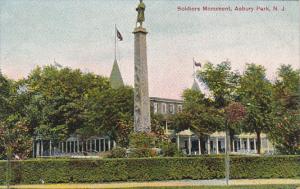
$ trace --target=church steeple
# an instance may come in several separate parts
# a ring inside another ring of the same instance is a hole
[[[123,79],[122,80],[121,72],[120,72],[118,64],[116,58],[114,61],[112,70],[110,75],[110,79],[111,87],[115,89],[119,88],[120,87],[124,86]]]
[[[196,80],[195,78],[192,86],[191,89],[197,91],[201,91],[199,86]]]

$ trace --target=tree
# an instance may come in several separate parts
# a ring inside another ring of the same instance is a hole
[[[215,66],[211,63],[205,64],[203,68],[198,73],[198,77],[206,86],[211,94],[212,94],[214,107],[218,108],[223,117],[224,122],[219,126],[225,129],[225,118],[224,109],[229,103],[234,101],[238,101],[239,99],[237,95],[237,86],[239,85],[240,77],[239,73],[231,71],[231,66],[229,61],[225,61]],[[234,135],[238,129],[234,127],[235,125],[231,124],[227,129],[229,129],[231,148],[233,145],[233,139]]]
[[[172,124],[176,131],[184,130],[189,128],[199,135],[201,140],[203,141],[204,137],[218,130],[222,130],[224,122],[222,113],[218,109],[214,107],[210,99],[205,98],[204,94],[199,91],[191,90],[189,89],[184,91],[183,95],[184,101],[183,107],[184,107],[182,112],[175,115],[173,119]]]
[[[130,87],[120,87],[122,88],[114,89],[110,88],[110,89],[104,91],[100,91],[96,89],[89,91],[85,98],[85,108],[86,110],[84,115],[86,121],[83,128],[81,128],[79,132],[88,134],[87,136],[95,135],[100,134],[98,135],[104,134],[109,136],[113,139],[117,139],[118,135],[118,125],[126,123],[130,128],[133,121],[133,89]]]
[[[13,114],[9,116],[5,120],[0,122],[0,147],[4,147],[3,151],[0,155],[5,156],[10,156],[9,152],[10,153],[12,153],[17,156],[23,159],[27,157],[31,151],[31,144],[32,144],[30,135],[28,133],[28,123],[23,119],[19,116],[15,114]]]
[[[129,145],[129,139],[130,135],[133,131],[133,120],[131,115],[125,114],[121,114],[121,116],[119,120],[117,121],[116,130],[116,137],[115,139],[117,143],[120,147],[125,147],[126,149]]]
[[[35,133],[38,133],[47,139],[60,140],[76,132],[85,122],[84,115],[85,111],[84,100],[91,90],[106,91],[109,87],[108,79],[90,73],[84,74],[78,69],[73,70],[68,68],[60,68],[53,66],[46,66],[42,68],[38,67],[29,74],[28,78],[24,80],[22,85],[26,85],[26,92],[18,95],[18,99],[24,95],[28,96],[30,100],[28,105],[24,107],[24,113]]]
[[[246,108],[246,115],[244,120],[243,129],[246,132],[255,132],[257,136],[257,151],[260,155],[261,147],[261,140],[260,135],[263,131],[268,132],[272,121],[271,114],[271,102],[272,88],[272,84],[267,80],[265,72],[266,71],[264,67],[260,65],[251,64],[247,64],[246,70],[241,78],[240,82],[240,86],[238,89],[238,93],[241,99],[241,101]]]
[[[295,70],[289,65],[282,65],[278,70],[278,77],[275,82],[274,88],[273,103],[273,109],[274,125],[270,131],[270,135],[276,144],[277,149],[281,152],[287,154],[291,154],[300,153],[300,90],[300,70]]]
[[[211,93],[214,100],[214,106],[217,108],[223,108],[227,105],[232,101],[236,100],[237,96],[236,95],[236,91],[238,83],[239,83],[240,75],[236,72],[231,71],[231,67],[230,62],[226,61],[223,62],[215,66],[211,63],[208,63],[204,65],[203,69],[199,70],[197,74],[198,78],[206,85],[208,89]]]
[[[11,111],[11,106],[8,99],[10,95],[11,85],[12,82],[5,77],[0,73],[0,121],[4,119],[8,116]]]

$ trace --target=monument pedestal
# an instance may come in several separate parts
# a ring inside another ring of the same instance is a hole
[[[145,28],[141,27],[136,27],[133,33],[134,35],[134,132],[144,132],[148,133],[151,132],[150,109],[150,102],[148,88],[148,78],[147,59],[146,38],[147,32]]]

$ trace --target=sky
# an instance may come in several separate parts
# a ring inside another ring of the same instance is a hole
[[[295,68],[300,68],[300,28],[299,1],[240,1],[236,0],[226,1],[174,0],[144,0],[146,7],[144,25],[149,33],[147,35],[147,45],[149,92],[151,97],[158,97],[180,99],[183,90],[191,87],[193,82],[193,58],[203,63],[208,61],[217,64],[227,59],[231,61],[232,68],[242,73],[246,67],[246,63],[253,63],[266,66],[268,79],[275,80],[277,68],[282,64],[290,64]],[[134,40],[133,32],[135,25],[137,0],[42,0],[0,0],[0,67],[3,74],[12,79],[19,79],[25,77],[37,66],[53,64],[54,60],[63,66],[80,69],[85,72],[90,72],[109,77],[114,59],[114,25],[116,24],[123,37],[123,41],[118,42],[118,53],[117,57],[124,82],[128,85],[133,85],[134,73]],[[178,11],[178,6],[183,7],[241,7],[270,7],[277,6],[280,11],[196,11]],[[280,10],[284,7],[284,11]]]

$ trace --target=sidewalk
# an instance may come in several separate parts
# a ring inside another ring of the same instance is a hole
[[[226,185],[224,180],[182,180],[178,181],[165,181],[143,182],[126,182],[112,183],[90,184],[51,184],[29,185],[18,185],[10,186],[10,188],[27,189],[38,189],[36,188],[45,189],[72,189],[87,188],[91,189],[106,188],[124,188],[145,187],[149,187],[172,186],[201,186]],[[269,184],[275,185],[279,184],[284,185],[300,185],[300,179],[240,179],[238,180],[232,180],[228,183],[231,185],[264,185]],[[1,185],[0,189],[6,188],[6,186]]]

